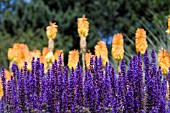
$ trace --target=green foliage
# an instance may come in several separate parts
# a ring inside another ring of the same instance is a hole
[[[168,4],[170,4],[170,0],[159,1],[161,0],[154,0],[150,1],[144,0],[136,0],[138,1],[130,0],[121,0],[117,1],[109,0],[81,0],[83,1],[75,0],[61,0],[63,1],[55,0],[31,0],[31,2],[25,2],[25,0],[11,0],[14,2],[12,3],[8,0],[0,3],[0,7],[1,6],[5,7],[2,9],[0,8],[0,47],[0,67],[5,64],[5,67],[8,67],[7,56],[7,49],[12,46],[15,42],[27,43],[31,50],[35,48],[42,50],[42,47],[47,46],[48,42],[46,37],[45,30],[51,20],[56,21],[57,25],[59,26],[57,36],[55,40],[55,49],[63,49],[65,54],[65,63],[67,63],[67,57],[69,50],[75,49],[79,49],[79,39],[77,31],[77,18],[78,18],[85,14],[90,24],[90,28],[89,35],[87,38],[87,49],[90,49],[94,54],[94,47],[98,40],[104,38],[107,40],[117,32],[121,32],[124,34],[125,46],[125,59],[129,59],[134,52],[135,54],[135,32],[138,27],[144,27],[147,31],[148,37],[149,47],[158,50],[160,46],[164,47],[166,46],[167,38],[165,31],[167,28],[167,18],[164,18],[170,13],[170,9]],[[109,60],[114,62],[111,55],[111,45],[108,45],[109,53]]]

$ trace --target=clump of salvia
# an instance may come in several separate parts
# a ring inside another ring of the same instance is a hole
[[[47,73],[44,73],[44,64],[40,63],[39,59],[32,59],[32,71],[27,71],[27,63],[24,64],[24,69],[19,69],[15,63],[12,66],[13,77],[6,84],[4,69],[2,66],[1,72],[1,76],[4,95],[1,100],[0,105],[0,112],[3,113],[168,113],[169,109],[166,106],[166,93],[167,81],[170,82],[170,72],[167,80],[166,76],[162,76],[161,68],[157,67],[156,60],[156,55],[154,51],[151,52],[152,59],[150,61],[148,55],[147,50],[144,55],[138,54],[137,56],[133,56],[129,62],[127,67],[124,60],[121,61],[120,66],[120,73],[117,74],[111,64],[107,63],[103,69],[102,64],[101,57],[91,58],[90,63],[90,68],[84,73],[79,62],[75,71],[73,68],[69,71],[67,67],[62,64],[61,58],[59,58],[59,61],[55,61],[52,66]],[[84,74],[86,75],[83,81],[83,74]]]

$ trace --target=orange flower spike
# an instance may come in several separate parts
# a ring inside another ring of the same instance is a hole
[[[80,38],[85,37],[87,37],[89,29],[89,22],[87,21],[87,17],[86,19],[84,14],[82,18],[78,18],[77,20],[78,24],[78,30],[79,36]]]
[[[58,58],[60,55],[61,53],[61,57],[63,61],[64,59],[64,55],[63,50],[56,50],[54,56],[55,60],[58,60]]]
[[[124,45],[123,47],[124,44],[123,39],[123,35],[120,33],[116,34],[115,34],[113,38],[112,45],[112,55],[115,60],[119,61],[123,59],[124,53]]]
[[[167,50],[163,49],[159,51],[158,56],[158,63],[161,68],[163,75],[167,75],[169,71],[168,69],[170,65],[169,54],[169,52]]]
[[[136,31],[136,51],[142,53],[140,54],[144,54],[148,46],[147,44],[146,37],[146,31],[144,29],[140,28],[139,27]]]
[[[168,18],[168,28],[166,32],[169,34],[170,34],[170,15]]]
[[[0,101],[3,95],[3,92],[2,81],[0,77]]]
[[[69,51],[68,60],[68,66],[70,70],[73,66],[74,69],[76,69],[77,64],[79,61],[79,54],[78,50],[71,50],[73,51]]]
[[[54,23],[50,22],[50,27],[49,25],[46,29],[46,34],[49,40],[50,39],[55,39],[56,35],[56,34],[58,31],[58,27],[54,21]]]
[[[92,54],[89,50],[85,55],[85,58],[86,66],[89,70],[90,66],[90,58],[95,56],[93,55]]]
[[[95,56],[100,57],[101,55],[102,61],[102,65],[105,66],[106,62],[110,61],[108,59],[108,52],[107,47],[105,42],[101,41],[97,42],[97,45],[95,47]]]

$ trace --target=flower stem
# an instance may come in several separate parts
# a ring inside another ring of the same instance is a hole
[[[48,42],[48,46],[49,52],[53,52],[54,48],[54,40],[50,38]]]
[[[83,79],[84,81],[85,68],[85,57],[84,59],[85,55],[84,55],[86,51],[86,37],[81,37],[80,40],[80,47],[82,56],[82,60],[83,70]]]

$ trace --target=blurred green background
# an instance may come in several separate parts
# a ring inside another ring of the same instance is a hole
[[[135,32],[138,27],[146,28],[147,34],[147,38],[149,49],[155,49],[157,52],[161,47],[168,48],[169,37],[166,33],[167,25],[167,19],[170,12],[170,0],[0,0],[0,67],[4,66],[8,69],[7,51],[9,47],[12,47],[13,43],[18,42],[28,44],[30,50],[34,49],[38,49],[42,50],[43,46],[47,46],[48,42],[45,32],[46,26],[48,26],[50,21],[56,21],[57,25],[59,26],[57,36],[55,40],[55,49],[63,49],[65,54],[65,64],[67,64],[67,57],[69,50],[75,49],[79,49],[79,39],[77,31],[77,18],[82,17],[83,14],[85,14],[90,24],[90,29],[89,34],[87,38],[87,49],[90,49],[93,54],[94,52],[94,47],[98,40],[102,40],[106,42],[108,47],[109,53],[109,58],[112,63],[114,63],[111,54],[111,48],[112,38],[114,34],[119,32],[123,33],[124,37],[125,47],[125,58],[126,60],[130,58],[132,54],[136,54],[135,49]]]

